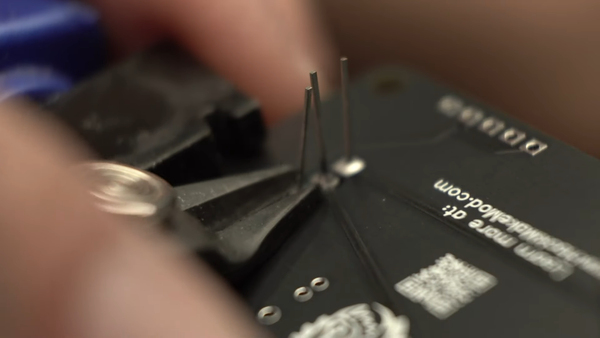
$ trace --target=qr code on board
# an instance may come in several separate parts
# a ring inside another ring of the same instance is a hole
[[[463,261],[451,254],[447,254],[440,258],[432,265],[406,278],[395,285],[395,290],[412,301],[420,304],[429,312],[440,319],[445,319],[496,285],[498,281],[494,276]]]

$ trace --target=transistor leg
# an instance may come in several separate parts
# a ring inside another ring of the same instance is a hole
[[[329,171],[327,162],[327,158],[322,127],[321,119],[322,111],[320,94],[318,78],[317,72],[313,70],[310,74],[311,85],[313,89],[313,94],[314,108],[316,120],[317,132],[317,136],[319,145],[320,155],[320,169],[322,174],[328,174]]]
[[[299,190],[302,187],[304,179],[304,175],[306,159],[306,139],[308,126],[308,122],[311,106],[313,87],[306,87],[305,92],[304,113],[300,141],[300,149],[299,162],[300,160],[298,179],[298,186]]]
[[[317,71],[310,72],[311,85],[313,89],[313,97],[317,137],[320,153],[320,174],[316,176],[313,180],[320,185],[323,190],[331,190],[339,184],[339,178],[331,173],[327,162],[326,148],[323,131],[321,116],[322,111],[318,78]]]
[[[339,175],[347,178],[355,175],[363,171],[366,166],[365,162],[361,159],[353,155],[352,139],[350,113],[350,108],[348,88],[349,83],[348,60],[345,56],[340,59],[341,75],[342,105],[343,109],[344,137],[344,141],[345,153],[344,157],[339,160],[334,164],[333,169]]]

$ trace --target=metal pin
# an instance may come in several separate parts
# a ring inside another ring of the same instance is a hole
[[[329,172],[327,163],[327,159],[324,140],[322,128],[321,117],[322,108],[321,107],[321,102],[319,86],[317,72],[313,70],[310,74],[311,85],[313,89],[313,98],[317,129],[317,136],[319,144],[320,152],[320,165],[321,173],[325,175]]]
[[[302,188],[304,177],[305,166],[306,158],[306,143],[309,114],[310,114],[311,105],[313,88],[311,87],[306,87],[305,92],[304,112],[303,121],[301,132],[300,149],[300,162],[298,180],[298,189]]]
[[[348,88],[349,83],[348,60],[345,56],[340,59],[341,77],[342,103],[343,112],[345,156],[334,164],[333,168],[336,173],[344,177],[348,178],[353,176],[364,170],[365,166],[365,162],[361,159],[353,156],[351,128],[349,99]]]
[[[348,60],[345,56],[340,59],[341,76],[342,104],[343,108],[344,128],[345,155],[348,162],[352,159],[351,132],[350,127],[349,106],[348,93],[348,84],[349,80],[348,65]]]
[[[313,71],[310,75],[311,84],[313,89],[313,97],[317,134],[320,152],[320,170],[321,172],[313,177],[312,182],[319,184],[324,191],[331,191],[338,185],[340,181],[339,177],[329,172],[329,168],[327,162],[326,150],[322,127],[321,116],[322,111],[317,72]]]
[[[314,294],[312,289],[304,286],[300,287],[294,291],[294,299],[299,302],[306,302],[312,298]]]

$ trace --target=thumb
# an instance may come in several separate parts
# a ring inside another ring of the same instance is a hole
[[[74,176],[72,168],[87,157],[86,152],[74,146],[75,142],[52,122],[43,120],[22,107],[0,105],[0,152],[3,156],[0,198],[0,297],[0,337],[112,337],[266,337],[241,304],[209,269],[198,262],[189,262],[165,240],[137,231],[123,220],[104,213],[95,208],[82,177]]]

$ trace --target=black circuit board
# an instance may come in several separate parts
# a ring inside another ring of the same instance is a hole
[[[600,230],[597,204],[600,199],[600,166],[597,160],[486,105],[411,71],[391,67],[370,73],[354,82],[350,90],[353,136],[357,155],[366,161],[367,169],[357,176],[344,181],[314,215],[287,241],[276,255],[246,284],[243,292],[255,313],[267,306],[278,307],[281,319],[268,327],[278,337],[314,338],[321,337],[404,337],[408,334],[400,327],[410,321],[410,337],[550,337],[595,337],[599,336],[600,248]],[[296,163],[300,122],[298,117],[272,130],[267,139],[266,163]],[[330,162],[340,158],[343,150],[341,97],[333,95],[324,104],[324,126]],[[353,223],[382,275],[384,291],[373,279],[343,231],[342,222]],[[326,277],[330,284],[326,291],[315,292],[310,300],[301,303],[293,297],[297,287],[309,287],[315,277]],[[309,158],[316,160],[318,153],[313,141]]]
[[[599,337],[600,229],[596,204],[600,199],[600,166],[597,160],[490,107],[412,71],[388,66],[353,80],[349,94],[356,154],[366,161],[366,171],[341,183],[263,265],[236,287],[256,314],[268,306],[279,308],[281,319],[266,327],[278,337],[312,338],[499,337]],[[223,174],[246,172],[282,164],[297,165],[301,115],[268,131],[263,149],[259,146],[264,134],[259,108],[229,85],[176,49],[162,46],[141,54],[92,79],[49,106],[56,116],[74,129],[101,157],[130,164],[159,174],[174,185],[210,179]],[[342,158],[343,141],[341,96],[325,97],[323,120],[329,162]],[[303,286],[310,290],[312,280],[325,277],[330,285],[302,303],[294,299],[294,292]],[[311,115],[307,165],[316,172],[318,155]],[[366,248],[359,256],[343,227],[353,225]],[[366,254],[378,273],[377,279],[364,262]]]

